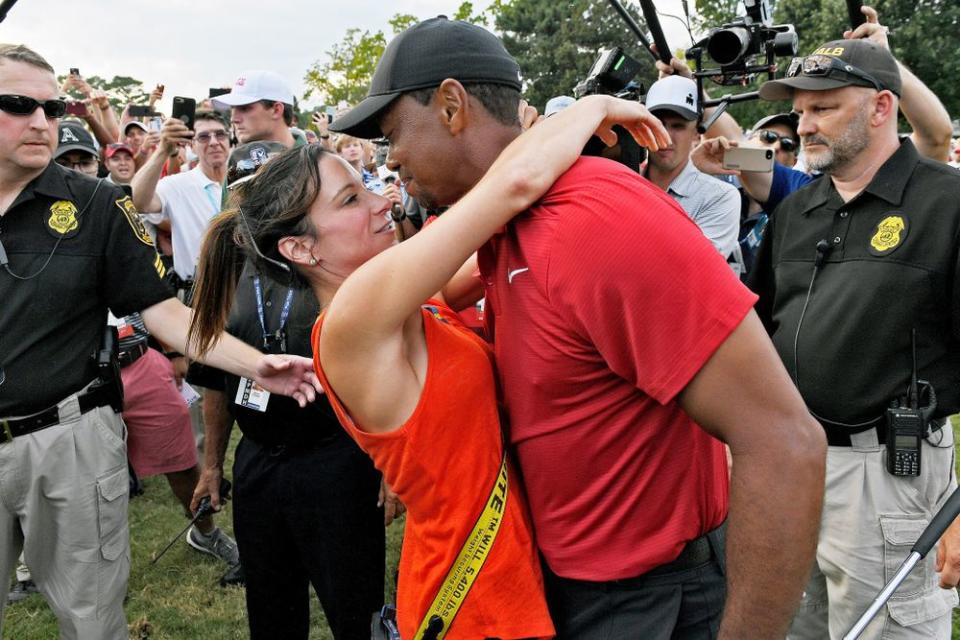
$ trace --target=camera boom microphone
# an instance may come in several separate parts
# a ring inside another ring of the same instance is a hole
[[[862,0],[846,0],[847,9],[851,26],[851,29],[855,29],[866,21],[866,18],[861,11],[862,4]]]
[[[657,53],[661,62],[669,65],[672,55],[663,32],[654,4],[653,0],[640,0],[641,7],[645,20],[657,49]]]
[[[609,0],[610,3],[626,23],[630,30],[634,32],[643,47],[656,61],[658,58],[651,48],[651,44],[640,27],[634,19],[619,2],[618,0]]]

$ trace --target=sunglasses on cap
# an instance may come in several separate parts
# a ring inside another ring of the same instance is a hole
[[[55,99],[40,101],[30,97],[17,95],[0,95],[0,111],[19,116],[28,116],[34,113],[38,107],[42,108],[45,116],[50,119],[59,118],[63,116],[66,110],[66,104],[65,100]]]
[[[781,136],[773,130],[759,129],[755,134],[758,139],[768,144],[773,144],[779,140],[780,144],[780,149],[786,152],[793,152],[796,148],[796,143],[792,138],[785,136]]]
[[[839,77],[843,79],[852,77],[868,83],[878,91],[884,90],[883,86],[872,76],[856,67],[845,62],[837,57],[817,54],[801,58],[793,58],[785,76],[791,78],[799,76],[822,77]]]

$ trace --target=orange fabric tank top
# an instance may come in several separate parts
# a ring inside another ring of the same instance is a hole
[[[501,464],[501,440],[492,352],[487,344],[463,325],[453,310],[431,300],[421,308],[428,354],[427,376],[417,406],[408,421],[392,432],[377,434],[365,432],[352,419],[327,382],[317,353],[324,315],[320,315],[312,334],[315,370],[342,425],[368,455],[407,508],[407,514],[397,588],[398,624],[402,639],[412,639],[489,496]],[[554,632],[543,594],[543,581],[526,506],[515,471],[511,465],[505,516],[486,562],[447,633],[446,638],[475,640],[490,637],[507,639],[552,637]]]

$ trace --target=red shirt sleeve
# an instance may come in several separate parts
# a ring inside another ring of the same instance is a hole
[[[566,184],[562,179],[537,207],[562,209],[549,259],[547,293],[553,306],[569,321],[571,328],[591,341],[613,371],[659,402],[668,403],[682,390],[751,309],[757,297],[746,289],[716,250],[671,198],[647,181],[626,170],[599,165],[596,171],[580,172]]]

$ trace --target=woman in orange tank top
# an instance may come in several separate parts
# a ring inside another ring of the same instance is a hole
[[[203,350],[225,321],[214,310],[228,307],[233,289],[221,274],[241,258],[240,251],[281,282],[295,277],[312,287],[325,312],[315,325],[313,339],[316,370],[342,425],[372,459],[408,510],[399,576],[397,609],[401,638],[419,640],[433,616],[441,638],[552,638],[553,631],[543,594],[542,578],[519,481],[505,456],[500,427],[492,353],[488,345],[463,326],[438,292],[470,290],[471,269],[461,269],[476,249],[512,217],[536,201],[575,160],[594,131],[606,140],[616,139],[610,127],[619,122],[641,143],[654,148],[669,141],[664,130],[640,104],[594,95],[515,138],[473,189],[425,230],[397,245],[388,200],[365,190],[357,174],[344,161],[314,145],[292,150],[273,160],[241,188],[233,208],[214,220],[205,240],[198,276],[204,291],[221,293],[222,299],[206,301],[195,314],[191,336]],[[307,172],[307,185],[294,180]]]

